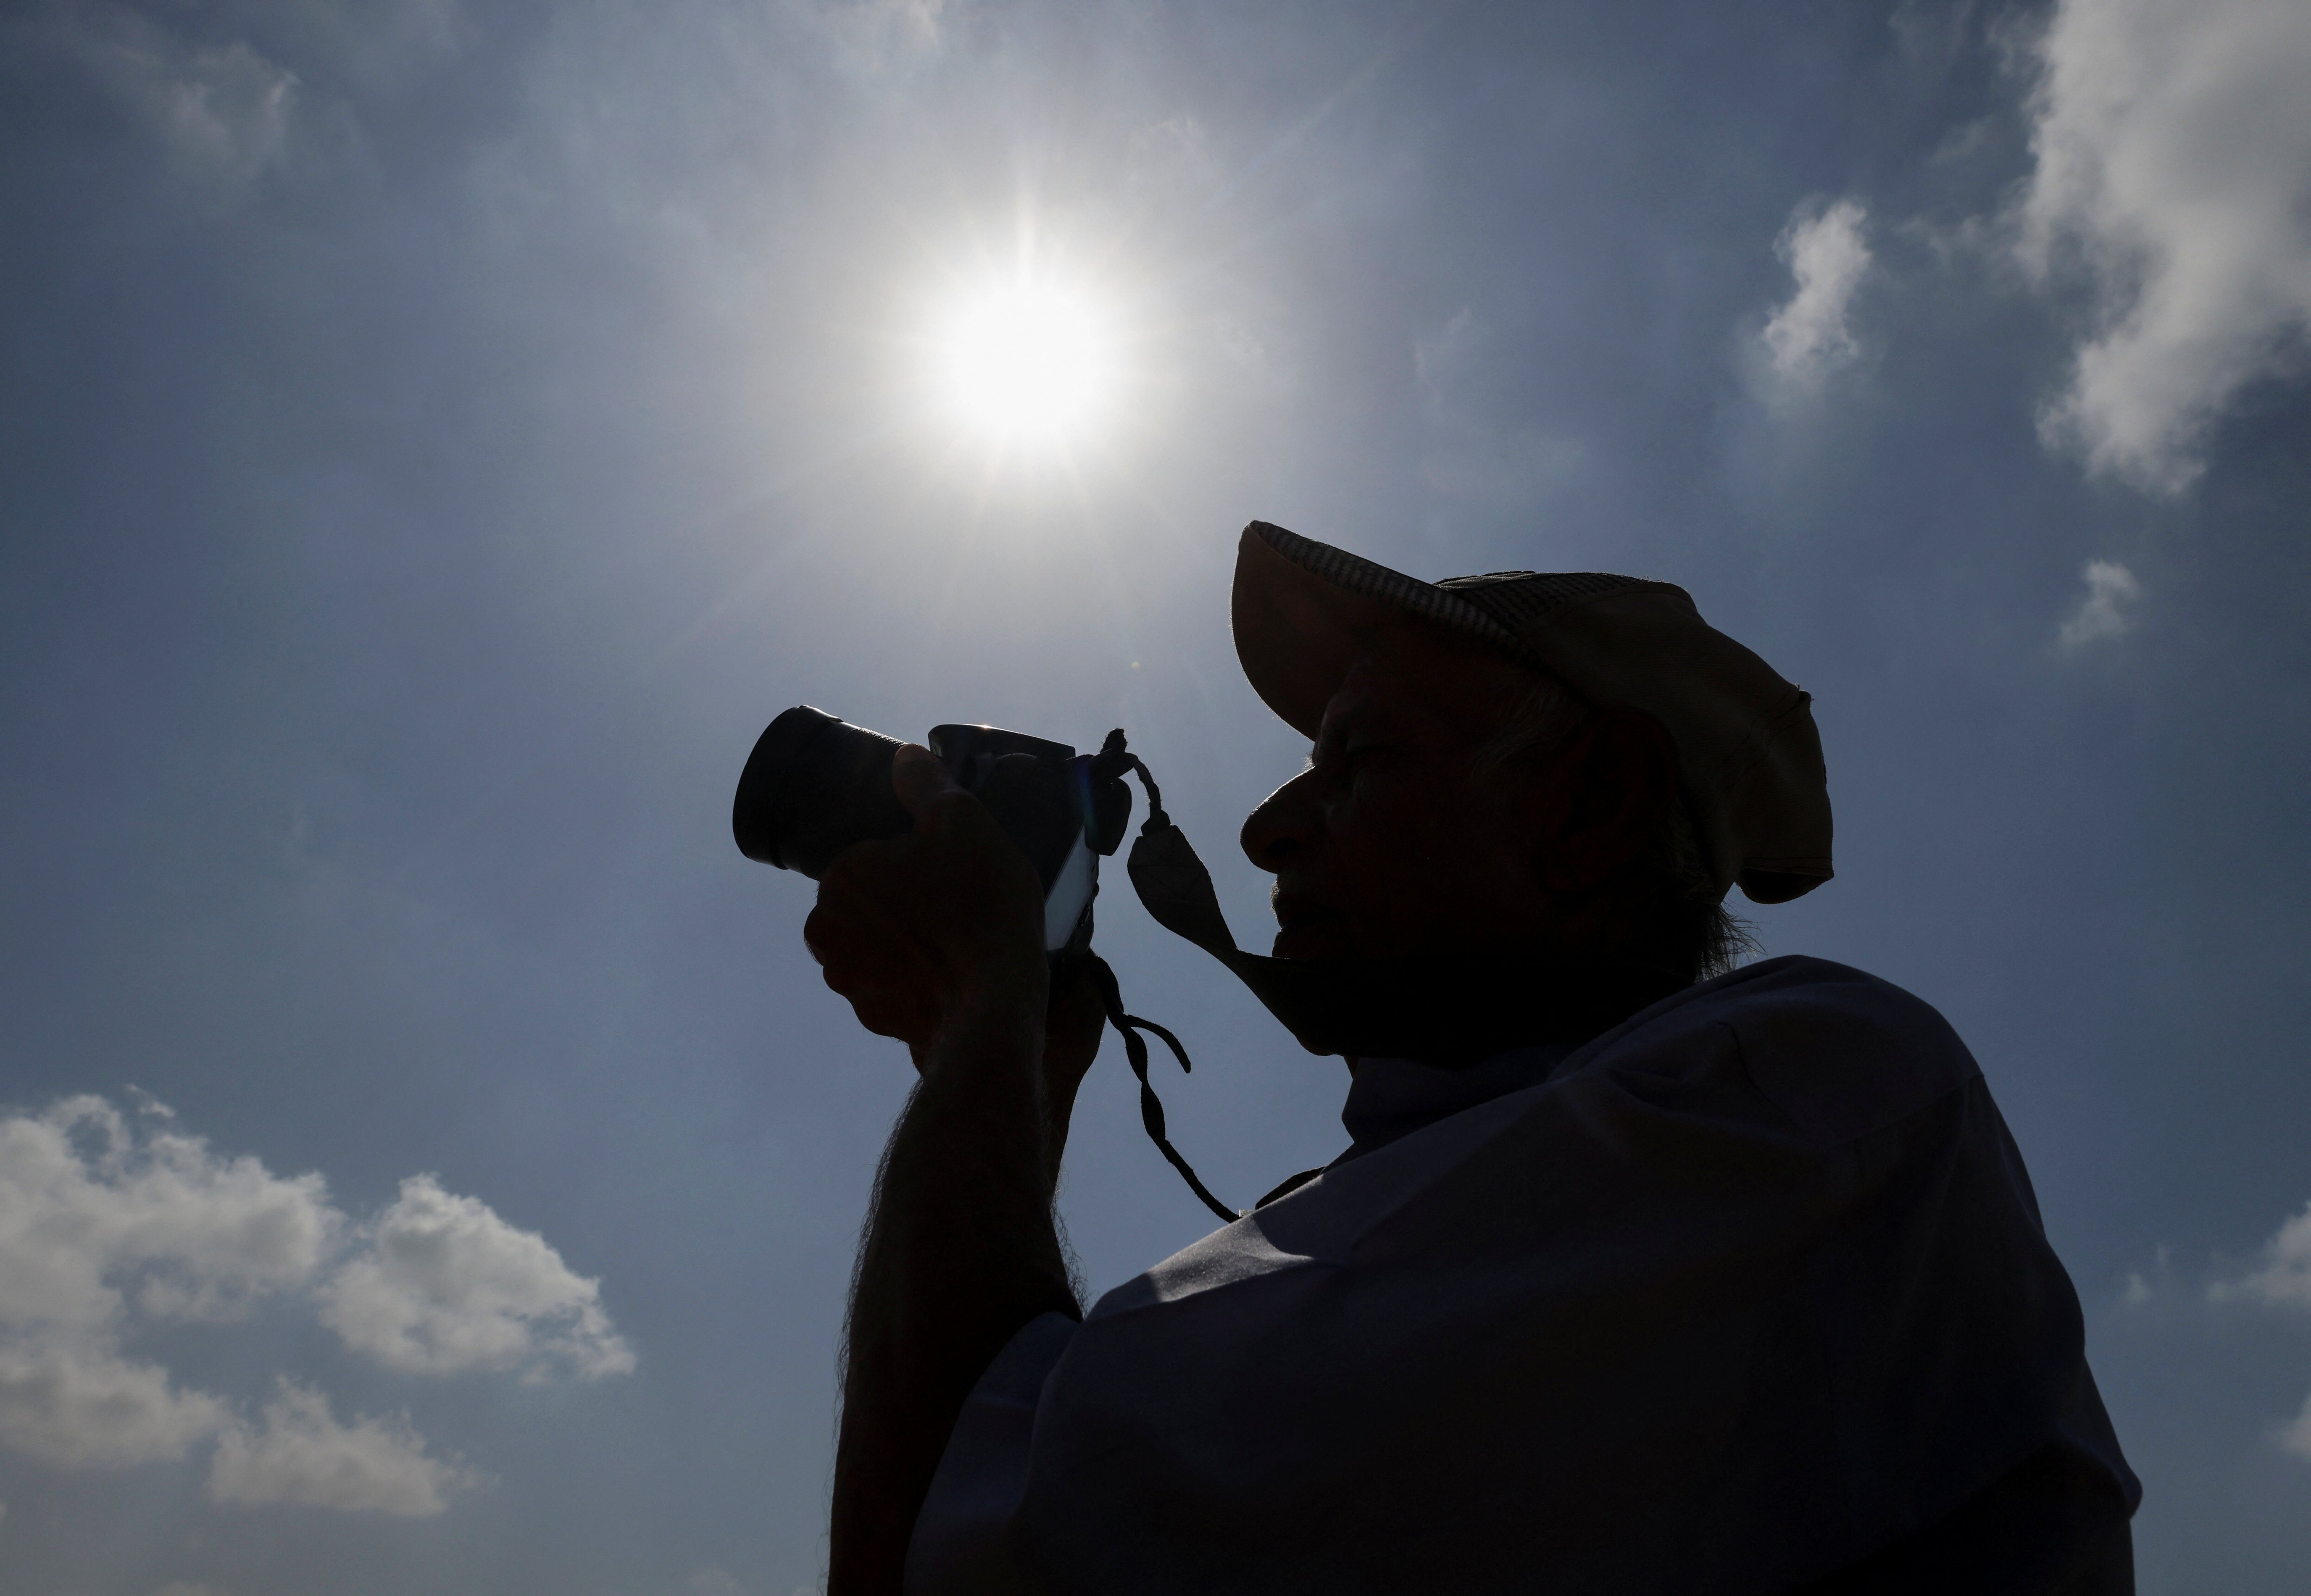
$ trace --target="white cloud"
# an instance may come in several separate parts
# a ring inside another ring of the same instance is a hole
[[[2263,1249],[2263,1267],[2254,1272],[2214,1283],[2209,1295],[2217,1301],[2246,1299],[2311,1311],[2311,1205],[2304,1212],[2285,1222]]]
[[[178,1461],[211,1436],[221,1436],[212,1492],[222,1501],[377,1499],[383,1512],[429,1512],[458,1471],[427,1458],[408,1429],[374,1419],[335,1426],[318,1393],[286,1389],[267,1406],[266,1427],[252,1432],[221,1395],[178,1387],[163,1362],[127,1356],[126,1339],[186,1321],[231,1322],[269,1301],[319,1310],[353,1348],[406,1372],[519,1368],[528,1379],[564,1373],[592,1379],[632,1369],[635,1356],[599,1305],[597,1282],[574,1276],[541,1236],[510,1226],[479,1199],[449,1193],[429,1176],[404,1182],[398,1199],[367,1225],[355,1225],[330,1202],[320,1175],[275,1176],[254,1157],[230,1157],[178,1127],[167,1108],[134,1093],[134,1115],[95,1095],[67,1099],[42,1111],[0,1114],[0,1443],[50,1467],[80,1468]],[[320,1496],[293,1496],[275,1481],[290,1459],[338,1458]]]
[[[2128,1309],[2139,1312],[2149,1309],[2154,1304],[2164,1305],[2175,1302],[2176,1295],[2176,1283],[2170,1246],[2160,1243],[2155,1249],[2151,1263],[2148,1269],[2129,1269],[2124,1277],[2118,1300]]]
[[[193,1444],[216,1432],[228,1419],[226,1406],[213,1395],[175,1390],[166,1370],[155,1365],[126,1361],[102,1337],[90,1342],[0,1343],[0,1443],[49,1466],[66,1468],[104,1467],[180,1460]]]
[[[2124,635],[2133,624],[2129,607],[2141,597],[2141,581],[2123,564],[2101,560],[2088,562],[2081,573],[2088,591],[2059,630],[2060,642],[2066,648],[2075,649],[2093,641]]]
[[[1800,398],[1815,394],[1833,373],[1854,362],[1861,351],[1848,321],[1852,301],[1873,258],[1863,236],[1867,214],[1860,202],[1848,197],[1826,205],[1812,201],[1799,206],[1775,243],[1775,253],[1790,266],[1796,286],[1791,299],[1772,314],[1759,336],[1770,397]]]
[[[2246,1301],[2288,1309],[2311,1312],[2311,1205],[2305,1211],[2284,1222],[2262,1250],[2261,1267],[2250,1272],[2215,1281],[2209,1288],[2208,1296],[2215,1302]],[[2311,1461],[2311,1398],[2307,1398],[2302,1408],[2292,1420],[2277,1428],[2273,1438],[2285,1449]]]
[[[432,1516],[444,1510],[449,1494],[478,1482],[471,1471],[458,1463],[432,1457],[406,1418],[362,1417],[347,1426],[335,1420],[324,1394],[284,1379],[265,1408],[261,1430],[237,1426],[224,1431],[214,1452],[206,1490],[214,1502],[240,1505],[279,1504],[408,1516]]]
[[[0,1118],[0,1330],[100,1330],[119,1320],[128,1293],[141,1313],[161,1319],[230,1320],[261,1296],[309,1278],[335,1243],[341,1223],[318,1175],[275,1178],[255,1158],[221,1158],[202,1138],[168,1129],[138,1134],[120,1111],[100,1098],[82,1095],[39,1112]]]
[[[200,1138],[170,1129],[143,1130],[104,1099],[83,1095],[36,1113],[0,1117],[0,1443],[56,1466],[85,1467],[175,1460],[226,1420],[226,1408],[215,1396],[174,1389],[165,1368],[122,1357],[118,1338],[133,1319],[229,1321],[267,1295],[306,1283],[331,1248],[342,1223],[317,1175],[280,1180],[251,1158],[221,1158]],[[143,1117],[165,1127],[165,1111]]]
[[[337,1271],[321,1291],[323,1320],[352,1346],[391,1367],[428,1374],[519,1368],[529,1379],[556,1370],[591,1379],[632,1371],[635,1356],[598,1305],[598,1282],[575,1275],[541,1235],[515,1228],[475,1199],[449,1194],[429,1175],[404,1181],[398,1199],[368,1230],[365,1249]]]
[[[2311,188],[2311,8],[2298,0],[2062,0],[2037,48],[2041,74],[2032,104],[2035,169],[2018,211],[2019,258],[2042,282],[2075,271],[2094,290],[2095,326],[2078,348],[2071,384],[2041,418],[2048,440],[2082,449],[2090,467],[2153,490],[2178,493],[2199,474],[2205,439],[2223,409],[2249,381],[2300,369],[2311,317],[2311,232],[2302,225]]]
[[[2311,1461],[2311,1398],[2307,1398],[2304,1407],[2293,1420],[2278,1430],[2275,1438],[2282,1448]]]

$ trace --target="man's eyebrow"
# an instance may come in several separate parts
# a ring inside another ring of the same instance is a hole
[[[1320,725],[1318,735],[1312,744],[1310,761],[1312,766],[1331,747],[1337,746],[1350,732],[1371,717],[1374,708],[1368,700],[1358,699],[1352,702],[1336,715],[1329,714]]]

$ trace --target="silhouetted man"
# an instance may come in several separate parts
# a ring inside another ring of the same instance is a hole
[[[1051,990],[1034,871],[925,750],[903,750],[894,776],[918,833],[856,848],[828,871],[806,938],[868,1028],[908,1042],[922,1078],[888,1147],[852,1304],[831,1542],[835,1596],[969,1592],[2021,1592],[2106,1596],[2132,1590],[2127,1521],[2139,1496],[2085,1365],[2077,1298],[2044,1236],[2021,1161],[1964,1044],[1923,1002],[1853,969],[1798,956],[1732,966],[1740,944],[1723,894],[1784,902],[1830,876],[1830,814],[1810,701],[1664,584],[1605,575],[1507,573],[1426,584],[1260,522],[1243,536],[1233,607],[1239,658],[1263,700],[1314,743],[1310,764],[1247,820],[1243,851],[1277,879],[1274,962],[1235,951],[1191,854],[1149,907],[1225,959],[1310,1046],[1349,1060],[1342,1157],[1083,1311],[1072,1294],[1051,1211],[1070,1106],[1103,1028],[1089,981]]]

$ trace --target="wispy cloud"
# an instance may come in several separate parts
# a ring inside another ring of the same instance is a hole
[[[802,0],[804,13],[816,23],[833,47],[836,64],[846,70],[869,74],[883,72],[906,58],[933,53],[941,44],[946,0]]]
[[[2059,639],[2064,649],[2077,649],[2096,641],[2122,636],[2132,627],[2132,607],[2141,596],[2141,582],[2126,566],[2114,562],[2097,560],[2088,562],[2081,574],[2087,591],[2060,629]]]
[[[2201,473],[2207,434],[2226,406],[2252,380],[2301,370],[2311,316],[2311,233],[2302,225],[2311,182],[2311,9],[2295,0],[2062,0],[2036,49],[2041,75],[2031,105],[2036,166],[2018,210],[2017,253],[2040,282],[2082,278],[2092,296],[2092,327],[2080,344],[2068,388],[2043,412],[2042,430],[2051,443],[2080,449],[2091,468],[2164,493],[2182,491]]]
[[[2300,1312],[2311,1312],[2311,1205],[2301,1213],[2284,1222],[2262,1250],[2259,1269],[2215,1280],[2208,1289],[2209,1299],[2217,1303],[2243,1301]],[[2276,1440],[2287,1450],[2311,1460],[2311,1397],[2307,1397],[2301,1411],[2275,1432]]]
[[[147,129],[180,177],[215,196],[234,196],[286,161],[300,83],[297,74],[241,40],[214,46],[196,44],[123,7],[70,13],[76,25],[61,31],[60,40],[122,110]]]
[[[2141,1308],[2171,1293],[2173,1274],[2170,1249],[2163,1243],[2156,1248],[2152,1265],[2149,1270],[2132,1269],[2127,1272],[2120,1299],[2130,1308]]]
[[[1433,334],[1414,341],[1415,387],[1429,435],[1420,460],[1423,479],[1440,493],[1502,508],[1524,507],[1563,486],[1583,465],[1587,452],[1581,440],[1530,428],[1503,428],[1482,392],[1487,362],[1499,365],[1499,339],[1471,309],[1463,306]]]
[[[1803,399],[1816,395],[1833,374],[1853,362],[1862,352],[1849,321],[1853,299],[1873,261],[1864,234],[1868,213],[1859,201],[1845,197],[1829,205],[1813,201],[1799,205],[1775,243],[1775,253],[1790,266],[1795,286],[1791,297],[1773,312],[1758,336],[1768,399]]]
[[[314,155],[316,131],[327,131],[324,147],[342,151],[353,112],[344,100],[309,104],[308,76],[371,92],[404,83],[459,46],[467,30],[462,0],[241,0],[229,7],[202,7],[153,0],[50,0],[24,8],[10,19],[0,46],[55,58],[77,69],[131,122],[144,128],[184,186],[222,208],[244,200],[265,180]]]
[[[2280,1427],[2274,1435],[2280,1444],[2287,1450],[2307,1459],[2311,1459],[2311,1397],[2307,1397],[2304,1407],[2292,1421]]]

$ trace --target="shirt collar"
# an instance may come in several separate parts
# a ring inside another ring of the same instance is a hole
[[[1540,1083],[1574,1051],[1574,1043],[1556,1043],[1509,1049],[1467,1067],[1445,1068],[1403,1058],[1365,1058],[1359,1060],[1340,1118],[1354,1144],[1344,1158],[1367,1153],[1467,1109]]]

